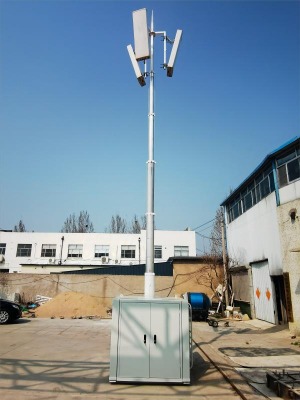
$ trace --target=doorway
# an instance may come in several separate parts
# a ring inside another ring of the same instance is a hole
[[[273,282],[274,282],[277,311],[278,317],[278,323],[283,325],[288,323],[287,312],[286,300],[284,284],[283,276],[281,275],[279,276],[273,276],[271,277]]]
[[[254,301],[256,318],[275,324],[277,323],[277,311],[275,290],[274,283],[271,279],[270,275],[269,270],[268,260],[258,262],[252,264],[252,277],[253,281]]]

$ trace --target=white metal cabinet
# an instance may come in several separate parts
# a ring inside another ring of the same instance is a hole
[[[113,311],[111,341],[110,382],[122,381],[159,382],[167,382],[190,383],[190,335],[188,302],[182,299],[152,299],[125,297],[121,297],[113,300]]]
[[[181,372],[181,347],[182,345],[179,334],[180,330],[180,304],[176,303],[151,303],[150,320],[151,320],[150,345],[150,378],[158,378],[162,377],[169,379],[175,378],[180,380]]]
[[[125,378],[129,378],[135,376],[138,378],[144,378],[149,376],[149,363],[144,361],[149,353],[150,335],[150,318],[145,318],[149,313],[149,304],[145,303],[135,303],[121,302],[119,319],[120,333],[118,339],[118,354],[117,375]],[[142,321],[144,323],[139,323],[138,321]]]

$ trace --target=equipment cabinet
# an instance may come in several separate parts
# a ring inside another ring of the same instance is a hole
[[[191,327],[188,302],[182,299],[151,299],[131,297],[120,297],[113,300],[111,342],[110,375],[110,382],[126,381],[139,382],[165,382],[190,383],[190,371]]]

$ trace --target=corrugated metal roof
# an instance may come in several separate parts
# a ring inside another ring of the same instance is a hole
[[[224,206],[234,198],[237,192],[241,190],[242,187],[249,183],[249,182],[254,176],[258,174],[258,173],[269,161],[273,159],[279,154],[298,142],[299,142],[300,145],[300,137],[297,136],[282,145],[267,155],[264,159],[254,170],[233,192],[219,205]]]

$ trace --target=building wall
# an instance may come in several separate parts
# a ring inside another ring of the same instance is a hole
[[[294,322],[290,322],[290,329],[296,332],[296,334],[300,334],[300,197],[296,200],[287,202],[278,207],[278,217],[281,241],[282,257],[283,272],[288,273],[289,275],[290,289],[292,308]],[[296,216],[295,220],[292,220],[290,214],[291,210],[296,210]]]
[[[227,246],[233,273],[241,271],[241,267],[245,267],[249,272],[248,279],[253,296],[251,305],[257,317],[273,323],[275,315],[275,321],[292,322],[295,329],[299,330],[300,318],[300,262],[299,258],[300,246],[300,230],[299,226],[300,200],[300,175],[299,171],[300,155],[300,140],[297,136],[269,154],[263,161],[230,195],[222,204],[226,209]],[[247,278],[237,273],[234,279],[236,286]],[[292,308],[295,320],[293,321]]]
[[[277,207],[275,193],[272,193],[249,210],[227,225],[227,241],[228,253],[234,265],[250,267],[252,263],[267,260],[269,265],[269,271],[271,276],[282,275],[285,273],[289,273],[290,291],[294,322],[289,322],[290,328],[300,335],[300,180],[279,189],[280,205]],[[291,218],[290,214],[293,209],[297,213],[294,222]],[[249,275],[249,287],[251,287],[251,275]],[[256,315],[252,303],[252,315]]]
[[[18,274],[2,273],[0,276],[0,297],[6,298],[12,300],[19,297],[25,302],[34,301],[36,296],[39,295],[53,298],[59,294],[66,292],[74,292],[87,294],[102,299],[103,305],[110,307],[114,297],[122,295],[144,295],[144,276],[106,275],[75,275],[70,274],[66,275],[54,274],[49,275],[41,274]],[[195,264],[190,266],[188,262],[176,266],[173,277],[155,276],[155,297],[172,297],[188,292],[204,292],[210,296],[212,293],[208,283],[209,273],[209,265]],[[214,285],[219,284],[219,278],[215,279],[215,275],[213,271],[211,274],[214,280]]]
[[[117,276],[89,275],[65,275],[55,274],[51,275],[31,274],[24,274],[20,275],[10,274],[0,274],[0,296],[13,300],[20,296],[26,302],[35,300],[36,295],[46,296],[52,298],[63,292],[73,292],[82,293],[101,298],[106,306],[110,307],[113,298],[120,295],[139,295],[143,294],[144,288],[144,276],[127,276],[121,275]],[[155,277],[156,289],[161,297],[166,297],[172,285],[173,277]]]
[[[300,199],[300,181],[297,181],[292,184],[286,186],[280,189],[280,204],[282,205],[291,201],[298,199]]]
[[[77,268],[79,260],[82,267],[99,266],[103,264],[102,258],[94,258],[95,245],[109,245],[109,261],[104,263],[113,265],[118,264],[134,264],[145,263],[146,255],[146,231],[142,230],[141,234],[121,234],[99,233],[48,233],[26,232],[0,232],[0,243],[5,243],[6,245],[4,260],[0,265],[0,269],[9,269],[9,272],[41,273],[59,272],[73,267]],[[196,256],[196,247],[195,232],[189,231],[160,231],[156,230],[154,234],[154,244],[162,247],[162,258],[156,259],[155,262],[163,262],[174,256],[174,246],[188,246],[190,256]],[[68,258],[68,246],[71,244],[79,244],[83,245],[82,257],[74,259]],[[31,257],[17,257],[17,244],[32,244]],[[41,257],[42,244],[56,244],[56,257]],[[121,249],[122,245],[135,245],[135,258],[121,258]],[[44,266],[43,271],[37,265]],[[61,237],[65,237],[62,243]],[[61,251],[62,247],[62,256],[60,257]]]
[[[181,295],[187,292],[198,292],[207,294],[208,297],[212,298],[218,285],[223,283],[223,267],[222,263],[217,265],[206,261],[179,260],[173,259],[173,269],[174,283],[173,292],[177,295]],[[217,299],[213,300],[217,302]]]
[[[233,263],[240,266],[248,266],[252,262],[268,259],[270,271],[270,275],[278,275],[282,273],[280,238],[277,216],[277,210],[275,194],[274,192],[262,200],[253,207],[226,226],[227,234],[227,245],[228,253]]]

